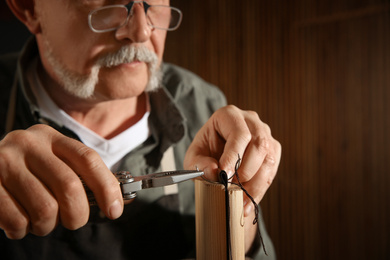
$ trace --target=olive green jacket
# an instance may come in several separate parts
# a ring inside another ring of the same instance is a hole
[[[0,259],[161,259],[181,259],[195,257],[194,194],[193,182],[189,181],[178,184],[179,194],[164,195],[162,187],[138,192],[136,200],[125,207],[123,215],[118,220],[109,220],[103,216],[97,206],[92,206],[89,222],[83,227],[75,231],[68,230],[60,225],[49,236],[39,237],[29,234],[24,239],[15,241],[7,239],[0,230]],[[130,170],[133,175],[142,175],[160,171],[160,161],[165,151],[172,146],[174,151],[176,169],[182,169],[185,152],[199,129],[208,119],[214,111],[226,104],[225,97],[218,88],[209,84],[190,72],[170,64],[162,64],[163,75],[162,88],[150,94],[151,113],[149,119],[149,126],[152,134],[144,143],[126,155],[118,170]],[[77,135],[63,126],[41,117],[33,95],[30,90],[25,75],[31,60],[38,55],[34,37],[26,45],[21,55],[8,55],[0,58],[0,137],[14,129],[25,129],[34,124],[44,123],[50,125],[65,135],[78,139]],[[274,259],[273,246],[262,224],[262,232],[269,255],[266,259]],[[252,254],[258,254],[257,258],[262,260],[263,252],[257,240],[253,248]]]

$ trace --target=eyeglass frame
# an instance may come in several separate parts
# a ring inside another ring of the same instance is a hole
[[[157,29],[169,31],[173,31],[177,29],[180,25],[182,20],[182,15],[183,17],[181,10],[175,7],[173,7],[169,5],[151,5],[149,4],[145,1],[132,1],[126,5],[110,5],[101,7],[93,10],[89,12],[88,17],[88,24],[91,30],[96,33],[103,33],[107,32],[114,31],[124,26],[129,22],[129,18],[132,13],[133,4],[142,3],[145,11],[145,15],[147,16],[147,12],[149,8],[154,6],[157,7],[168,7],[178,12],[179,14],[179,19],[177,25],[173,28],[161,28],[148,23],[148,25],[155,29]],[[92,25],[92,17],[93,13],[94,13],[101,10],[112,8],[113,7],[124,7],[126,8],[128,13],[126,19],[122,25],[113,28],[101,30],[96,30]]]

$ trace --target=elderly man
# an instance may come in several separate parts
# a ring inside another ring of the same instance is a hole
[[[1,259],[181,259],[195,256],[193,182],[180,183],[176,192],[167,192],[158,188],[140,192],[137,199],[125,205],[118,182],[111,172],[129,169],[133,175],[143,175],[161,170],[161,159],[168,149],[173,147],[174,165],[178,168],[193,169],[197,167],[205,172],[206,179],[215,180],[220,168],[232,176],[238,154],[242,156],[242,163],[238,171],[247,191],[259,202],[275,176],[280,161],[281,147],[272,137],[268,126],[261,121],[256,113],[225,105],[225,98],[219,90],[184,69],[162,62],[166,32],[175,29],[180,25],[181,11],[169,6],[169,0],[132,1],[111,0],[7,0],[9,7],[34,36],[26,45],[18,60],[14,54],[2,57],[0,65],[1,94],[0,133],[3,137],[0,144],[0,227],[3,231],[0,236]],[[245,197],[246,250],[249,257],[263,258],[263,252],[256,231],[258,227],[252,224],[255,206]],[[273,255],[272,245],[261,222],[259,223],[270,260]],[[98,205],[90,207],[81,178],[93,193]]]

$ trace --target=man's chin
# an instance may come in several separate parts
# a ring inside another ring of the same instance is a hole
[[[144,93],[146,88],[145,84],[141,84],[143,85],[139,85],[136,87],[128,87],[124,88],[113,86],[111,87],[107,86],[103,87],[99,86],[96,86],[94,93],[89,99],[105,101],[116,100],[127,99],[137,97]],[[138,87],[140,86],[145,86],[143,87]]]

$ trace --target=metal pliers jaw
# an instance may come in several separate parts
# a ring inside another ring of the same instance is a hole
[[[133,177],[128,171],[120,171],[112,174],[117,178],[121,189],[122,195],[124,200],[130,200],[136,198],[136,192],[145,189],[167,186],[189,180],[204,175],[204,172],[197,170],[193,171],[189,170],[180,170],[174,171],[159,172],[146,175],[137,176]],[[95,205],[97,204],[94,196],[91,190],[87,187],[82,180],[87,196],[90,205]]]

